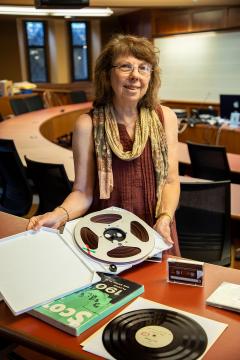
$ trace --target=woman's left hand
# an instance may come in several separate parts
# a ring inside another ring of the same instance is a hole
[[[162,217],[158,218],[153,228],[162,236],[165,241],[170,243],[173,244],[173,241],[171,237],[171,231],[170,227],[171,223],[170,218],[167,216],[160,216]]]

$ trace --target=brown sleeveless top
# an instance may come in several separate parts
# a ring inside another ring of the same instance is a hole
[[[92,212],[101,210],[111,206],[116,206],[132,212],[143,220],[152,227],[156,221],[155,216],[156,200],[156,186],[154,165],[152,159],[150,138],[149,139],[142,154],[136,159],[129,161],[122,160],[113,153],[112,154],[113,186],[113,190],[109,199],[99,199],[99,189],[98,178],[96,175],[96,180],[93,197],[93,202],[88,212]],[[133,145],[133,141],[128,134],[124,124],[118,124],[120,138],[124,151],[130,151]],[[180,255],[176,230],[175,222],[172,227],[172,237],[174,241],[174,248],[169,252],[174,255]]]

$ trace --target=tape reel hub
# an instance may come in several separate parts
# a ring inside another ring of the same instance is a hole
[[[124,240],[125,240],[126,236],[126,231],[125,233],[122,229],[114,227],[113,227],[106,229],[103,234],[106,239],[110,241],[118,240],[116,241],[120,242]]]

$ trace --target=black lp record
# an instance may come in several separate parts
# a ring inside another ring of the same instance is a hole
[[[115,359],[120,360],[134,359],[139,360],[163,359],[174,360],[194,360],[199,358],[204,352],[207,346],[207,336],[203,328],[194,320],[177,312],[161,309],[145,309],[128,312],[113,319],[105,328],[102,337],[103,343],[105,348]]]

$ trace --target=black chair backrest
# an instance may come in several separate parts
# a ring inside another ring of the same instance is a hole
[[[192,176],[198,178],[218,181],[223,180],[229,180],[231,177],[229,165],[228,161],[225,147],[219,146],[201,144],[193,143],[188,141],[187,143],[191,164]]]
[[[13,111],[14,115],[20,115],[24,113],[30,112],[42,109],[44,108],[44,104],[42,99],[41,96],[37,95],[33,96],[31,96],[23,98],[14,98],[10,99],[10,104]]]
[[[29,112],[27,105],[24,100],[24,98],[12,98],[8,101],[10,101],[10,103],[12,110],[15,116],[16,115],[21,115],[21,114]]]
[[[230,181],[220,181],[222,182],[188,183],[181,183],[181,191],[179,207],[176,212],[176,219],[181,255],[183,257],[225,266],[230,264],[231,254],[230,221],[231,217],[230,208]]]
[[[82,103],[87,101],[87,97],[85,91],[80,90],[78,91],[74,91],[70,92],[70,99],[72,103]]]
[[[21,216],[26,215],[30,209],[32,205],[33,195],[26,174],[25,169],[20,159],[14,144],[13,140],[0,139],[0,174],[2,190],[2,194],[0,200],[0,211],[11,213],[11,214]]]
[[[29,112],[30,112],[43,109],[44,107],[43,101],[41,97],[42,96],[37,95],[36,96],[26,97],[24,100],[27,106]]]
[[[37,212],[41,214],[52,210],[63,202],[63,201],[72,190],[72,185],[68,178],[63,164],[44,163],[31,160],[26,157],[25,158],[27,164],[28,174],[31,178],[34,184],[39,195],[39,207]]]
[[[206,108],[201,108],[197,109],[198,116],[199,115],[204,115],[217,116],[217,111],[214,109],[210,107]]]

